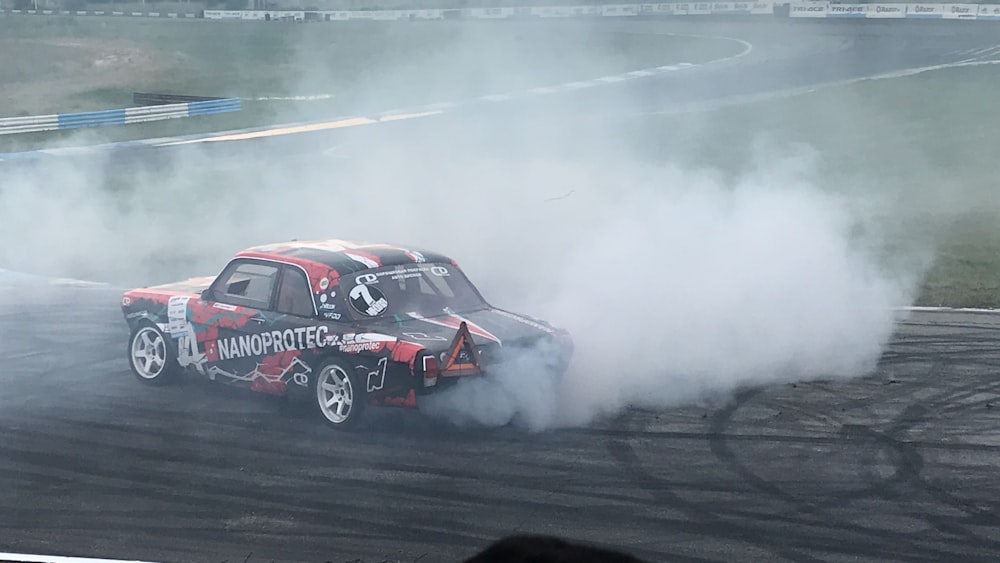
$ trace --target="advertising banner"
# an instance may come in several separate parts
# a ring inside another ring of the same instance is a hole
[[[826,18],[830,5],[826,2],[796,2],[790,4],[789,16],[795,18]]]
[[[620,5],[606,5],[602,7],[602,15],[611,17],[622,16],[635,16],[639,14],[640,6],[639,4],[624,4]]]
[[[674,15],[688,15],[690,12],[690,4],[686,2],[681,3],[669,4],[662,4],[659,6],[671,6],[672,11]]]
[[[711,10],[712,3],[688,3],[688,15],[709,15],[713,12]]]
[[[1000,20],[1000,5],[992,4],[993,5],[981,4],[979,6],[977,17],[978,20]]]
[[[869,5],[863,4],[830,4],[827,17],[836,18],[862,18],[867,17],[867,14]]]
[[[907,8],[906,17],[914,19],[939,19],[943,17],[945,6],[944,4],[908,4]]]
[[[943,19],[976,19],[979,9],[979,5],[973,4],[945,4]]]
[[[873,4],[868,7],[867,17],[872,18],[905,18],[907,5],[905,4]]]

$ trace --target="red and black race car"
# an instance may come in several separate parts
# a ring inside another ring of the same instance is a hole
[[[417,396],[447,388],[463,377],[481,377],[517,358],[519,367],[531,362],[523,377],[536,377],[544,371],[563,374],[573,350],[569,334],[545,322],[490,306],[453,260],[436,253],[391,245],[332,241],[286,242],[240,251],[216,278],[196,278],[183,282],[131,290],[123,294],[121,306],[130,330],[128,355],[133,373],[143,382],[160,385],[184,370],[259,392],[306,399],[328,424],[347,428],[356,424],[367,405],[417,407]]]

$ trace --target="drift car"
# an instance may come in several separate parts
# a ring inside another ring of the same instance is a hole
[[[236,254],[218,276],[132,290],[123,293],[121,305],[130,333],[127,353],[133,373],[144,383],[162,385],[184,370],[258,392],[307,400],[327,423],[335,427],[354,427],[367,405],[417,408],[417,396],[446,389],[463,378],[482,377],[513,359],[532,368],[523,370],[523,377],[539,376],[543,370],[561,375],[569,361],[573,347],[568,333],[547,323],[490,306],[452,260],[440,254],[388,245],[331,240],[281,243],[250,248]]]

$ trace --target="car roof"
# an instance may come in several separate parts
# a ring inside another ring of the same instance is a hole
[[[261,258],[290,261],[298,264],[311,263],[323,265],[343,275],[382,267],[426,262],[447,263],[456,264],[453,260],[439,253],[426,250],[384,243],[376,243],[331,239],[326,240],[292,241],[250,247],[236,254],[237,257]]]

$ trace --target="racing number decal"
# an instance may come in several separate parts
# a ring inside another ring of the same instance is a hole
[[[188,319],[188,303],[191,298],[189,296],[175,295],[168,299],[168,316],[167,331],[171,337],[177,340],[178,364],[184,367],[194,364],[196,370],[203,374],[206,356],[198,351],[197,338],[194,326]]]
[[[382,313],[388,307],[388,303],[383,293],[376,287],[363,284],[359,284],[350,291],[349,297],[352,307],[360,313],[370,317],[375,317]]]
[[[370,392],[383,389],[383,387],[388,363],[388,358],[383,357],[379,361],[375,370],[370,372],[369,371],[367,382],[367,391]]]

